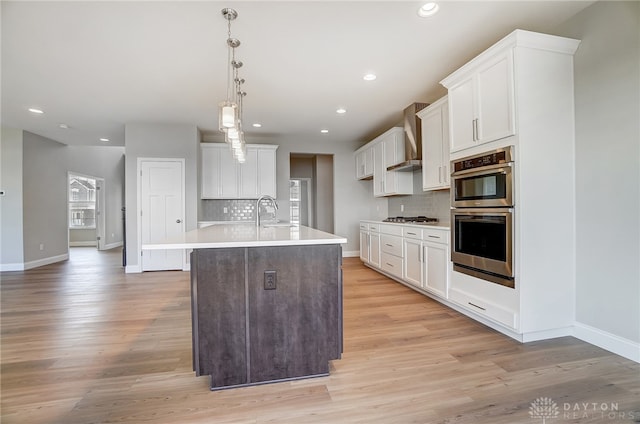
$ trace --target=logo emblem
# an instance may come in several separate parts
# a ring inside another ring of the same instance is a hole
[[[542,418],[542,423],[545,424],[547,419],[553,419],[559,417],[559,409],[557,405],[551,398],[541,397],[534,400],[529,408],[529,414],[531,418],[538,419]]]

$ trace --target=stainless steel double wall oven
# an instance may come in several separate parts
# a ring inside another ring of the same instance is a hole
[[[514,220],[513,145],[489,152],[463,158],[451,162],[451,217],[452,231],[451,256],[454,270],[463,273],[512,288],[515,288],[514,259]]]

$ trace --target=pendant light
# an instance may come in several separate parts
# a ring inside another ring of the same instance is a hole
[[[236,19],[238,15],[234,9],[224,8],[222,14],[228,23],[228,36],[227,40],[228,56],[227,79],[227,98],[219,106],[219,130],[225,133],[225,140],[231,147],[234,159],[240,163],[244,163],[246,159],[246,149],[242,125],[243,99],[246,94],[241,87],[245,80],[239,77],[239,70],[243,65],[242,61],[236,60],[235,53],[235,49],[241,44],[239,40],[231,37],[231,21]]]

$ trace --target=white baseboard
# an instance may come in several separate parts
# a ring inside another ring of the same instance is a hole
[[[54,263],[70,259],[69,258],[69,254],[68,253],[59,255],[27,262],[24,263],[24,270],[27,270]]]
[[[576,322],[573,328],[573,336],[579,339],[631,360],[640,363],[640,343],[632,341],[599,329],[590,326],[582,323]]]
[[[123,246],[123,242],[121,241],[119,242],[118,242],[107,244],[104,246],[104,250],[108,250],[119,247]]]
[[[93,246],[93,247],[97,246],[97,242],[95,241],[75,241],[71,242],[70,240],[69,245],[71,247],[89,247]]]
[[[141,265],[137,264],[139,265],[127,265],[125,268],[125,273],[140,273],[142,272]]]
[[[358,257],[360,256],[360,252],[358,251],[343,251],[342,254],[343,257]]]
[[[0,264],[0,272],[19,271],[23,271],[24,269],[24,264],[22,263],[11,263],[7,264]]]

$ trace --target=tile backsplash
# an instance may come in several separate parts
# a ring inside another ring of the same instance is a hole
[[[201,214],[200,221],[255,221],[255,199],[226,199],[224,200],[201,200]]]
[[[407,196],[395,196],[389,197],[388,206],[389,216],[424,216],[437,218],[439,222],[447,223],[450,222],[450,194],[449,190],[440,190],[436,191],[421,192]],[[404,211],[401,210],[403,205]]]

